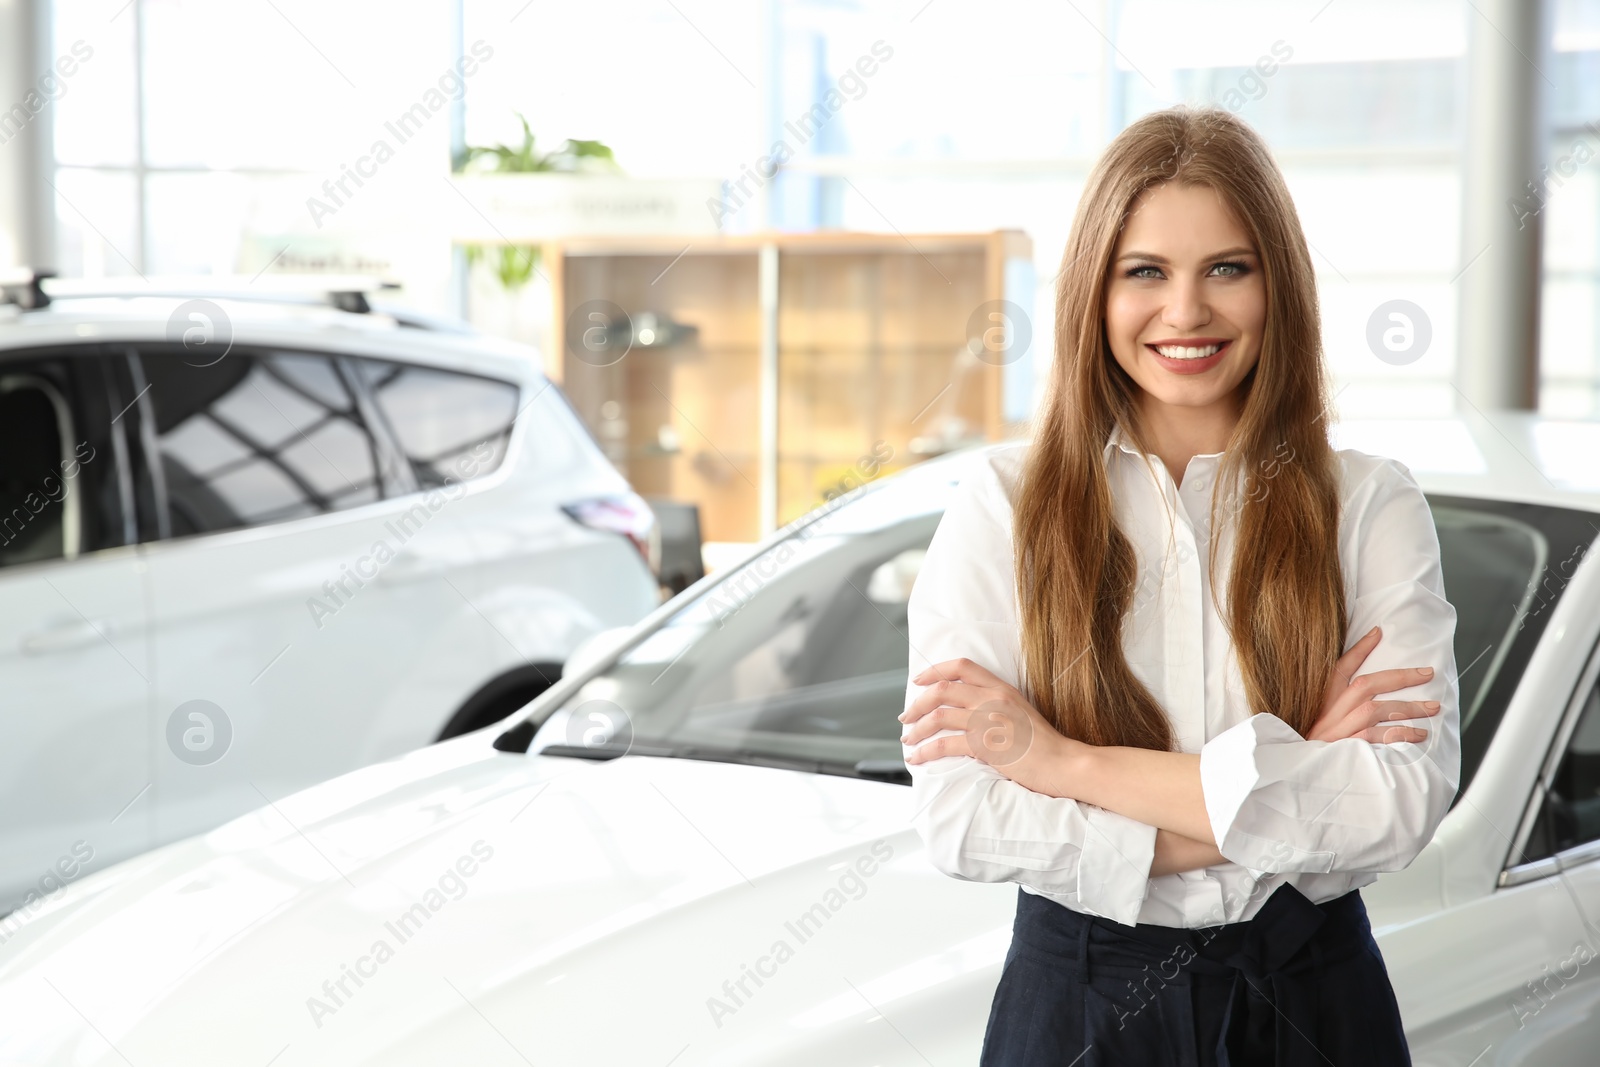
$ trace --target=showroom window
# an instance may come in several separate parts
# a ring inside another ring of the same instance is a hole
[[[517,411],[518,387],[510,383],[481,376],[368,359],[356,359],[362,378],[396,437],[422,488],[484,476],[498,468],[504,457]]]
[[[235,348],[223,359],[201,367],[190,362],[183,350],[146,350],[139,353],[154,419],[160,465],[155,475],[164,485],[172,536],[213,532],[315,515],[373,502],[386,494],[378,448],[332,358],[320,355],[289,353],[248,353]]]
[[[1345,0],[1312,13],[1262,0],[1220,6],[1160,0],[1112,0],[1088,12],[1023,0],[997,0],[974,19],[936,4],[909,15],[893,0],[784,0],[625,8],[609,3],[529,7],[523,0],[432,0],[401,20],[374,3],[233,5],[137,0],[111,5],[54,3],[52,55],[73,56],[77,69],[54,109],[57,268],[65,275],[292,270],[401,270],[450,245],[449,213],[483,221],[446,186],[452,150],[519,141],[521,111],[546,150],[569,138],[602,139],[628,174],[736,181],[786,137],[793,155],[723,226],[731,231],[845,229],[897,234],[1021,228],[1034,242],[1037,325],[1053,321],[1052,279],[1086,173],[1101,145],[1143,112],[1181,101],[1225,105],[1258,127],[1275,148],[1308,233],[1321,292],[1324,344],[1346,414],[1451,414],[1460,277],[1479,250],[1460,248],[1461,175],[1467,96],[1464,56],[1476,9],[1461,0]],[[1540,410],[1565,417],[1600,414],[1600,169],[1584,161],[1553,190],[1545,218]],[[1549,162],[1559,178],[1600,114],[1600,4],[1563,0],[1553,3],[1552,59],[1545,74],[1552,123]],[[417,70],[442,70],[478,39],[494,50],[447,118],[442,110],[331,217],[312,219],[305,205],[345,172],[432,83]],[[1433,351],[1404,369],[1377,361],[1363,338],[1374,308],[1399,297],[1423,307],[1432,322]],[[606,39],[607,60],[655,87],[643,101],[620,80],[594,82],[588,52],[548,48],[559,39]],[[954,77],[950,56],[1006,56],[1006,79]],[[848,101],[811,137],[785,132],[831,91]],[[720,120],[688,132],[670,116],[699,113],[712,100]],[[1036,379],[1052,358],[1050,330],[1035,329]],[[426,276],[440,302],[461,280]],[[838,85],[863,59],[874,73]],[[281,77],[284,56],[294,56],[295,78]]]

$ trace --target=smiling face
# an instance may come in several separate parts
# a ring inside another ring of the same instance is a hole
[[[1213,189],[1203,186],[1180,186],[1169,182],[1149,188],[1136,199],[1113,253],[1106,285],[1105,328],[1114,359],[1141,389],[1140,414],[1159,425],[1194,420],[1232,423],[1239,410],[1237,388],[1258,360],[1266,312],[1266,293],[1261,261],[1246,230]]]

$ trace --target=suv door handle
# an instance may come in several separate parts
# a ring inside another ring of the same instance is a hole
[[[108,640],[116,627],[113,619],[86,620],[80,619],[45,627],[27,633],[20,642],[21,652],[26,655],[49,653],[83,647],[100,640]]]

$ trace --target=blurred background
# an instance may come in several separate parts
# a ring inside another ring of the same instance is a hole
[[[1582,627],[1558,600],[1600,525],[1600,0],[0,0],[0,987],[25,953],[114,996],[145,988],[187,1042],[213,1005],[29,941],[6,941],[79,876],[172,841],[212,833],[213,873],[172,877],[203,845],[130,875],[82,921],[138,969],[230,995],[217,974],[247,974],[263,1012],[258,958],[335,961],[327,932],[383,895],[329,893],[328,868],[403,870],[388,857],[519,788],[512,760],[466,774],[470,748],[600,762],[631,752],[778,769],[909,785],[900,742],[915,583],[948,500],[991,443],[1023,434],[1053,360],[1054,280],[1088,171],[1109,141],[1143,114],[1178,103],[1226,107],[1260,130],[1287,178],[1314,260],[1342,446],[1403,460],[1428,487],[1456,628],[1465,775],[1487,772],[1444,845],[1389,897],[1404,904],[1409,1020],[1450,1063],[1476,1062],[1503,1036],[1499,1061],[1592,1062],[1592,989],[1524,1030],[1600,901],[1600,701]],[[653,914],[714,949],[759,911],[730,898],[707,910],[716,937],[676,922],[710,881],[699,847],[742,832],[762,862],[815,847],[831,881],[857,800],[788,778],[771,793],[703,778],[709,834],[655,818],[596,773],[567,815],[547,799],[512,833],[540,834],[523,887],[482,908],[460,951],[538,952],[494,969],[542,986],[578,942],[540,940],[560,925],[604,934],[602,1011],[520,1016],[542,1041],[658,1038],[655,1024],[617,1028],[616,933]],[[852,903],[852,921],[908,941],[879,988],[930,990],[925,1024],[976,1042],[1000,958],[973,908],[934,945]],[[832,986],[803,1012],[772,993],[745,1022],[767,1056],[783,1019],[805,1063],[847,1012]],[[17,1062],[42,1062],[41,1032],[133,1034],[128,1014],[65,1013],[66,988],[13,998],[35,1028]],[[309,786],[388,761],[289,809],[316,821],[309,836],[276,806]],[[244,917],[270,914],[263,957],[234,954]],[[307,844],[237,860],[282,819]],[[1466,905],[1426,932],[1408,894]],[[438,763],[395,758],[458,738]],[[109,912],[152,884],[151,909]],[[303,954],[278,917],[314,931]],[[1135,595],[1157,594],[1166,572],[1150,568]],[[383,1019],[436,1017],[388,1002]],[[459,757],[462,777],[420,778]]]
[[[1226,107],[1261,131],[1286,175],[1312,250],[1343,445],[1399,458],[1446,493],[1438,522],[1467,642],[1500,646],[1476,677],[1472,760],[1480,758],[1524,662],[1502,663],[1547,574],[1563,586],[1593,527],[1551,504],[1541,533],[1504,489],[1600,491],[1600,486],[1600,0],[586,0],[0,0],[0,679],[0,917],[77,873],[206,830],[315,783],[498,722],[587,670],[599,673],[582,709],[540,720],[569,750],[660,731],[660,708],[697,708],[685,721],[731,751],[766,737],[784,759],[831,760],[855,776],[906,781],[894,715],[906,692],[908,596],[963,457],[1024,432],[1053,360],[1053,283],[1087,173],[1108,142],[1140,115],[1177,103]],[[504,733],[517,752],[533,743],[527,721]],[[1487,647],[1457,648],[1469,669]]]
[[[48,265],[65,277],[364,273],[400,282],[396,299],[532,345],[614,463],[642,491],[697,503],[708,542],[750,542],[815,505],[859,456],[884,440],[892,469],[969,441],[1002,438],[1028,414],[1052,352],[1052,281],[1086,171],[1104,144],[1139,114],[1180,101],[1235,110],[1265,134],[1288,178],[1316,257],[1326,349],[1347,415],[1447,414],[1470,402],[1582,418],[1597,410],[1600,222],[1600,0],[1476,4],[1461,0],[960,2],[948,0],[604,0],[575,6],[513,0],[211,4],[178,0],[5,0],[6,102],[38,89],[45,106],[1,121],[0,263]],[[1426,350],[1409,362],[1376,360],[1367,339],[1375,309],[1406,300]],[[582,339],[600,320],[648,359],[598,359]]]

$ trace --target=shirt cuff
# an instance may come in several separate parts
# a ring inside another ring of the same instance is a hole
[[[1201,747],[1199,772],[1206,811],[1218,850],[1228,859],[1229,838],[1246,800],[1262,781],[1254,753],[1259,744],[1305,740],[1280,718],[1269,713],[1257,713],[1218,734]]]
[[[1085,817],[1085,831],[1079,863],[1077,900],[1083,909],[1125,925],[1135,926],[1148,890],[1157,828],[1094,805],[1081,804]]]

